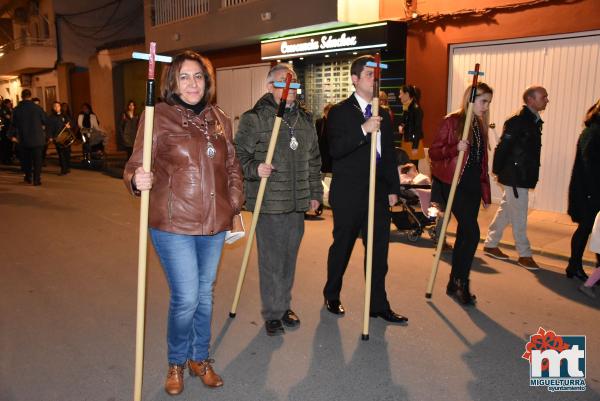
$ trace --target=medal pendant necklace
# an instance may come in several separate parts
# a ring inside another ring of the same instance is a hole
[[[209,133],[209,125],[205,116],[203,124],[199,124],[196,120],[198,120],[197,116],[190,116],[188,110],[185,112],[182,111],[182,115],[183,119],[182,124],[184,127],[188,127],[188,122],[200,130],[204,135],[207,141],[207,147],[206,152],[207,156],[211,159],[215,157],[217,152],[211,140],[211,136]],[[213,134],[216,139],[220,132],[220,131]]]
[[[282,120],[290,130],[290,143],[289,145],[290,149],[294,151],[298,149],[299,143],[296,138],[294,134],[294,130],[299,118],[299,112],[298,112],[295,120],[293,125],[290,125],[283,117]]]

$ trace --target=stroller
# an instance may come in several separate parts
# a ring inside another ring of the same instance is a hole
[[[400,211],[392,211],[392,221],[398,231],[407,233],[408,240],[415,243],[426,230],[433,242],[437,241],[438,233],[438,208],[430,204],[430,200],[431,182],[429,178],[421,174],[417,171],[416,166],[409,162],[408,156],[404,150],[397,148],[396,153],[400,179],[400,194],[399,201]]]
[[[431,185],[402,184],[400,194],[399,201],[400,211],[392,211],[392,222],[398,231],[406,233],[407,237],[410,242],[416,242],[426,230],[432,241],[437,241],[437,229],[436,231],[438,209],[433,206],[426,210],[422,210],[419,198],[411,189],[430,189]]]

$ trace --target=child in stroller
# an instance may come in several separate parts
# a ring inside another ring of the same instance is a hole
[[[407,233],[409,241],[415,242],[420,238],[424,231],[427,231],[431,239],[437,241],[437,232],[436,227],[438,211],[436,206],[431,205],[431,180],[425,175],[419,173],[413,163],[407,163],[398,167],[400,175],[401,192],[399,199],[399,203],[401,210],[392,212],[392,221],[398,230]]]

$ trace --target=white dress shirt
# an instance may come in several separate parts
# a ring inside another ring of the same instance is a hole
[[[371,104],[365,100],[361,97],[355,92],[354,95],[358,102],[360,107],[363,114],[364,115],[366,110],[367,104]],[[377,146],[377,151],[379,155],[382,155],[381,142],[381,133],[379,129],[376,134]],[[366,136],[368,132],[365,132],[364,128],[361,127],[364,135]]]

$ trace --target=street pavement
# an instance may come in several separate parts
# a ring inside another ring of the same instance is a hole
[[[243,240],[224,249],[215,291],[211,355],[226,384],[222,389],[208,390],[197,379],[186,376],[184,394],[172,398],[164,393],[163,386],[166,370],[166,319],[169,290],[153,250],[149,251],[143,400],[308,401],[353,400],[600,400],[600,299],[590,300],[576,290],[579,282],[564,277],[565,259],[551,251],[539,252],[534,256],[543,269],[533,273],[516,265],[509,232],[504,237],[513,261],[500,261],[484,256],[479,247],[471,275],[473,292],[478,296],[477,308],[463,308],[444,294],[449,271],[449,255],[444,253],[431,301],[424,298],[433,259],[433,244],[426,234],[413,244],[404,234],[392,232],[387,289],[392,308],[410,318],[407,326],[387,325],[382,319],[370,319],[369,341],[361,341],[364,290],[362,245],[357,241],[344,281],[342,301],[347,311],[345,318],[332,315],[323,309],[321,291],[325,280],[327,252],[331,241],[332,215],[326,210],[320,220],[308,220],[300,252],[292,303],[302,322],[301,327],[280,337],[266,337],[261,317],[255,250],[252,254],[235,319],[228,318],[245,244]],[[74,170],[70,175],[58,177],[58,167],[51,163],[44,170],[41,187],[26,186],[16,168],[0,166],[0,401],[113,401],[133,399],[139,200],[128,195],[121,181],[94,171]],[[529,362],[521,358],[530,335],[537,333],[539,326],[562,335],[586,335],[586,392],[550,392],[544,387],[529,387]],[[573,228],[565,218],[565,224],[535,223],[544,235],[553,235],[558,243],[568,243]],[[538,229],[529,232],[534,248],[552,241],[538,239]],[[244,212],[247,228],[252,217]]]

